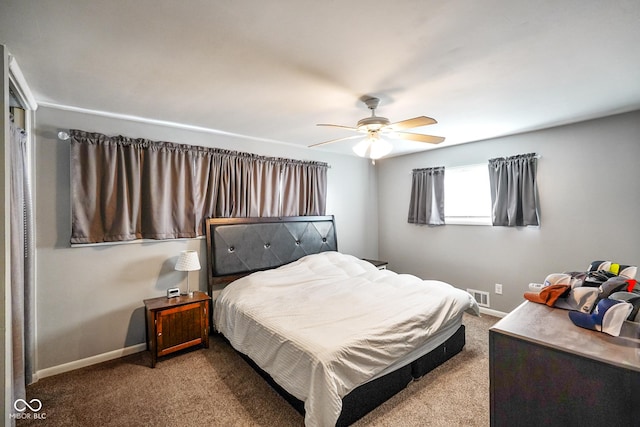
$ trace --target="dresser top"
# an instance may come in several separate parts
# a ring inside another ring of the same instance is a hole
[[[181,295],[177,297],[169,298],[164,296],[142,300],[146,308],[146,309],[151,311],[160,310],[172,307],[209,300],[211,297],[205,293],[200,291],[193,292],[193,296]]]
[[[542,304],[526,301],[494,325],[490,331],[515,337],[527,341],[606,363],[633,370],[640,371],[640,323],[625,321],[619,337],[615,337],[607,334],[578,327],[569,318],[567,310],[552,308]]]

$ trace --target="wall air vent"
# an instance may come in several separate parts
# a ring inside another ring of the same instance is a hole
[[[490,304],[489,293],[487,292],[471,289],[467,289],[467,292],[472,295],[478,304],[479,306],[486,307],[490,307]]]

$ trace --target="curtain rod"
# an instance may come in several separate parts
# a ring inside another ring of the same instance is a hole
[[[58,131],[57,136],[59,140],[66,141],[70,139],[70,136],[68,132],[63,130],[59,130],[61,131]],[[305,162],[326,163],[324,162],[320,162],[313,160],[302,160],[288,159],[284,159],[286,160],[290,160],[304,162]],[[331,167],[327,162],[326,167],[331,170]]]

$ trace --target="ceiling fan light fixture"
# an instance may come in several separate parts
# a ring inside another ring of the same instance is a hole
[[[352,148],[355,153],[359,156],[374,159],[383,157],[390,153],[393,149],[391,143],[386,140],[386,138],[407,140],[425,143],[437,144],[444,141],[444,137],[435,136],[418,133],[408,132],[408,130],[438,123],[435,119],[424,116],[420,116],[392,123],[386,117],[376,116],[375,111],[379,103],[379,99],[374,97],[360,98],[371,111],[371,116],[362,119],[358,121],[356,127],[332,124],[318,124],[318,126],[326,126],[340,128],[358,132],[367,135],[366,139],[362,141]],[[314,147],[358,138],[360,136],[356,135],[329,140],[311,145],[309,147]],[[385,140],[380,139],[380,136],[384,136]]]
[[[360,131],[378,131],[390,125],[390,122],[386,117],[372,116],[359,120],[356,127]]]
[[[387,141],[376,136],[371,136],[371,135],[361,141],[353,147],[354,153],[361,157],[369,158],[375,160],[383,157],[390,153],[393,148],[392,144]]]

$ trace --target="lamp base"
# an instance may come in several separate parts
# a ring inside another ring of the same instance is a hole
[[[194,292],[190,290],[189,279],[189,272],[187,272],[187,291],[185,292],[181,292],[180,295],[183,296],[193,297],[194,293]]]

